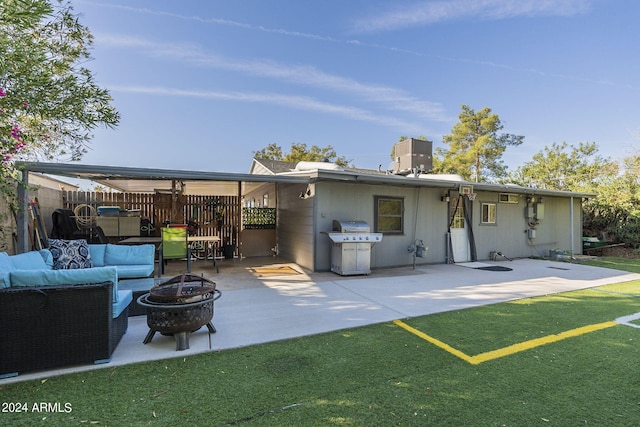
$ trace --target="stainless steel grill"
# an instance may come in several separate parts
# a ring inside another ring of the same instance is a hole
[[[351,275],[370,274],[371,254],[371,247],[376,243],[381,241],[383,236],[382,233],[372,233],[368,224],[364,221],[349,221],[333,220],[333,232],[327,234],[332,241],[331,258],[331,271],[341,275]]]

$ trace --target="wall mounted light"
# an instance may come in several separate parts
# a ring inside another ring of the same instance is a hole
[[[448,202],[450,201],[450,197],[448,195],[444,195],[441,197],[441,201],[444,202]]]

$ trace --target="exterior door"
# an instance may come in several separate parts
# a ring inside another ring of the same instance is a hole
[[[450,207],[450,216],[451,224],[450,228],[451,236],[451,244],[453,259],[456,263],[461,262],[470,262],[470,248],[468,236],[465,223],[463,205],[461,200],[452,199]]]

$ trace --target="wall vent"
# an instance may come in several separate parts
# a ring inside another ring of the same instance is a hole
[[[502,203],[509,203],[514,204],[518,203],[520,197],[516,194],[510,193],[500,193],[499,196],[499,202]]]

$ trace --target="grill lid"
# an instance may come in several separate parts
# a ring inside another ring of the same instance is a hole
[[[370,228],[366,221],[353,221],[337,220],[333,220],[333,232],[352,233],[370,233]]]

